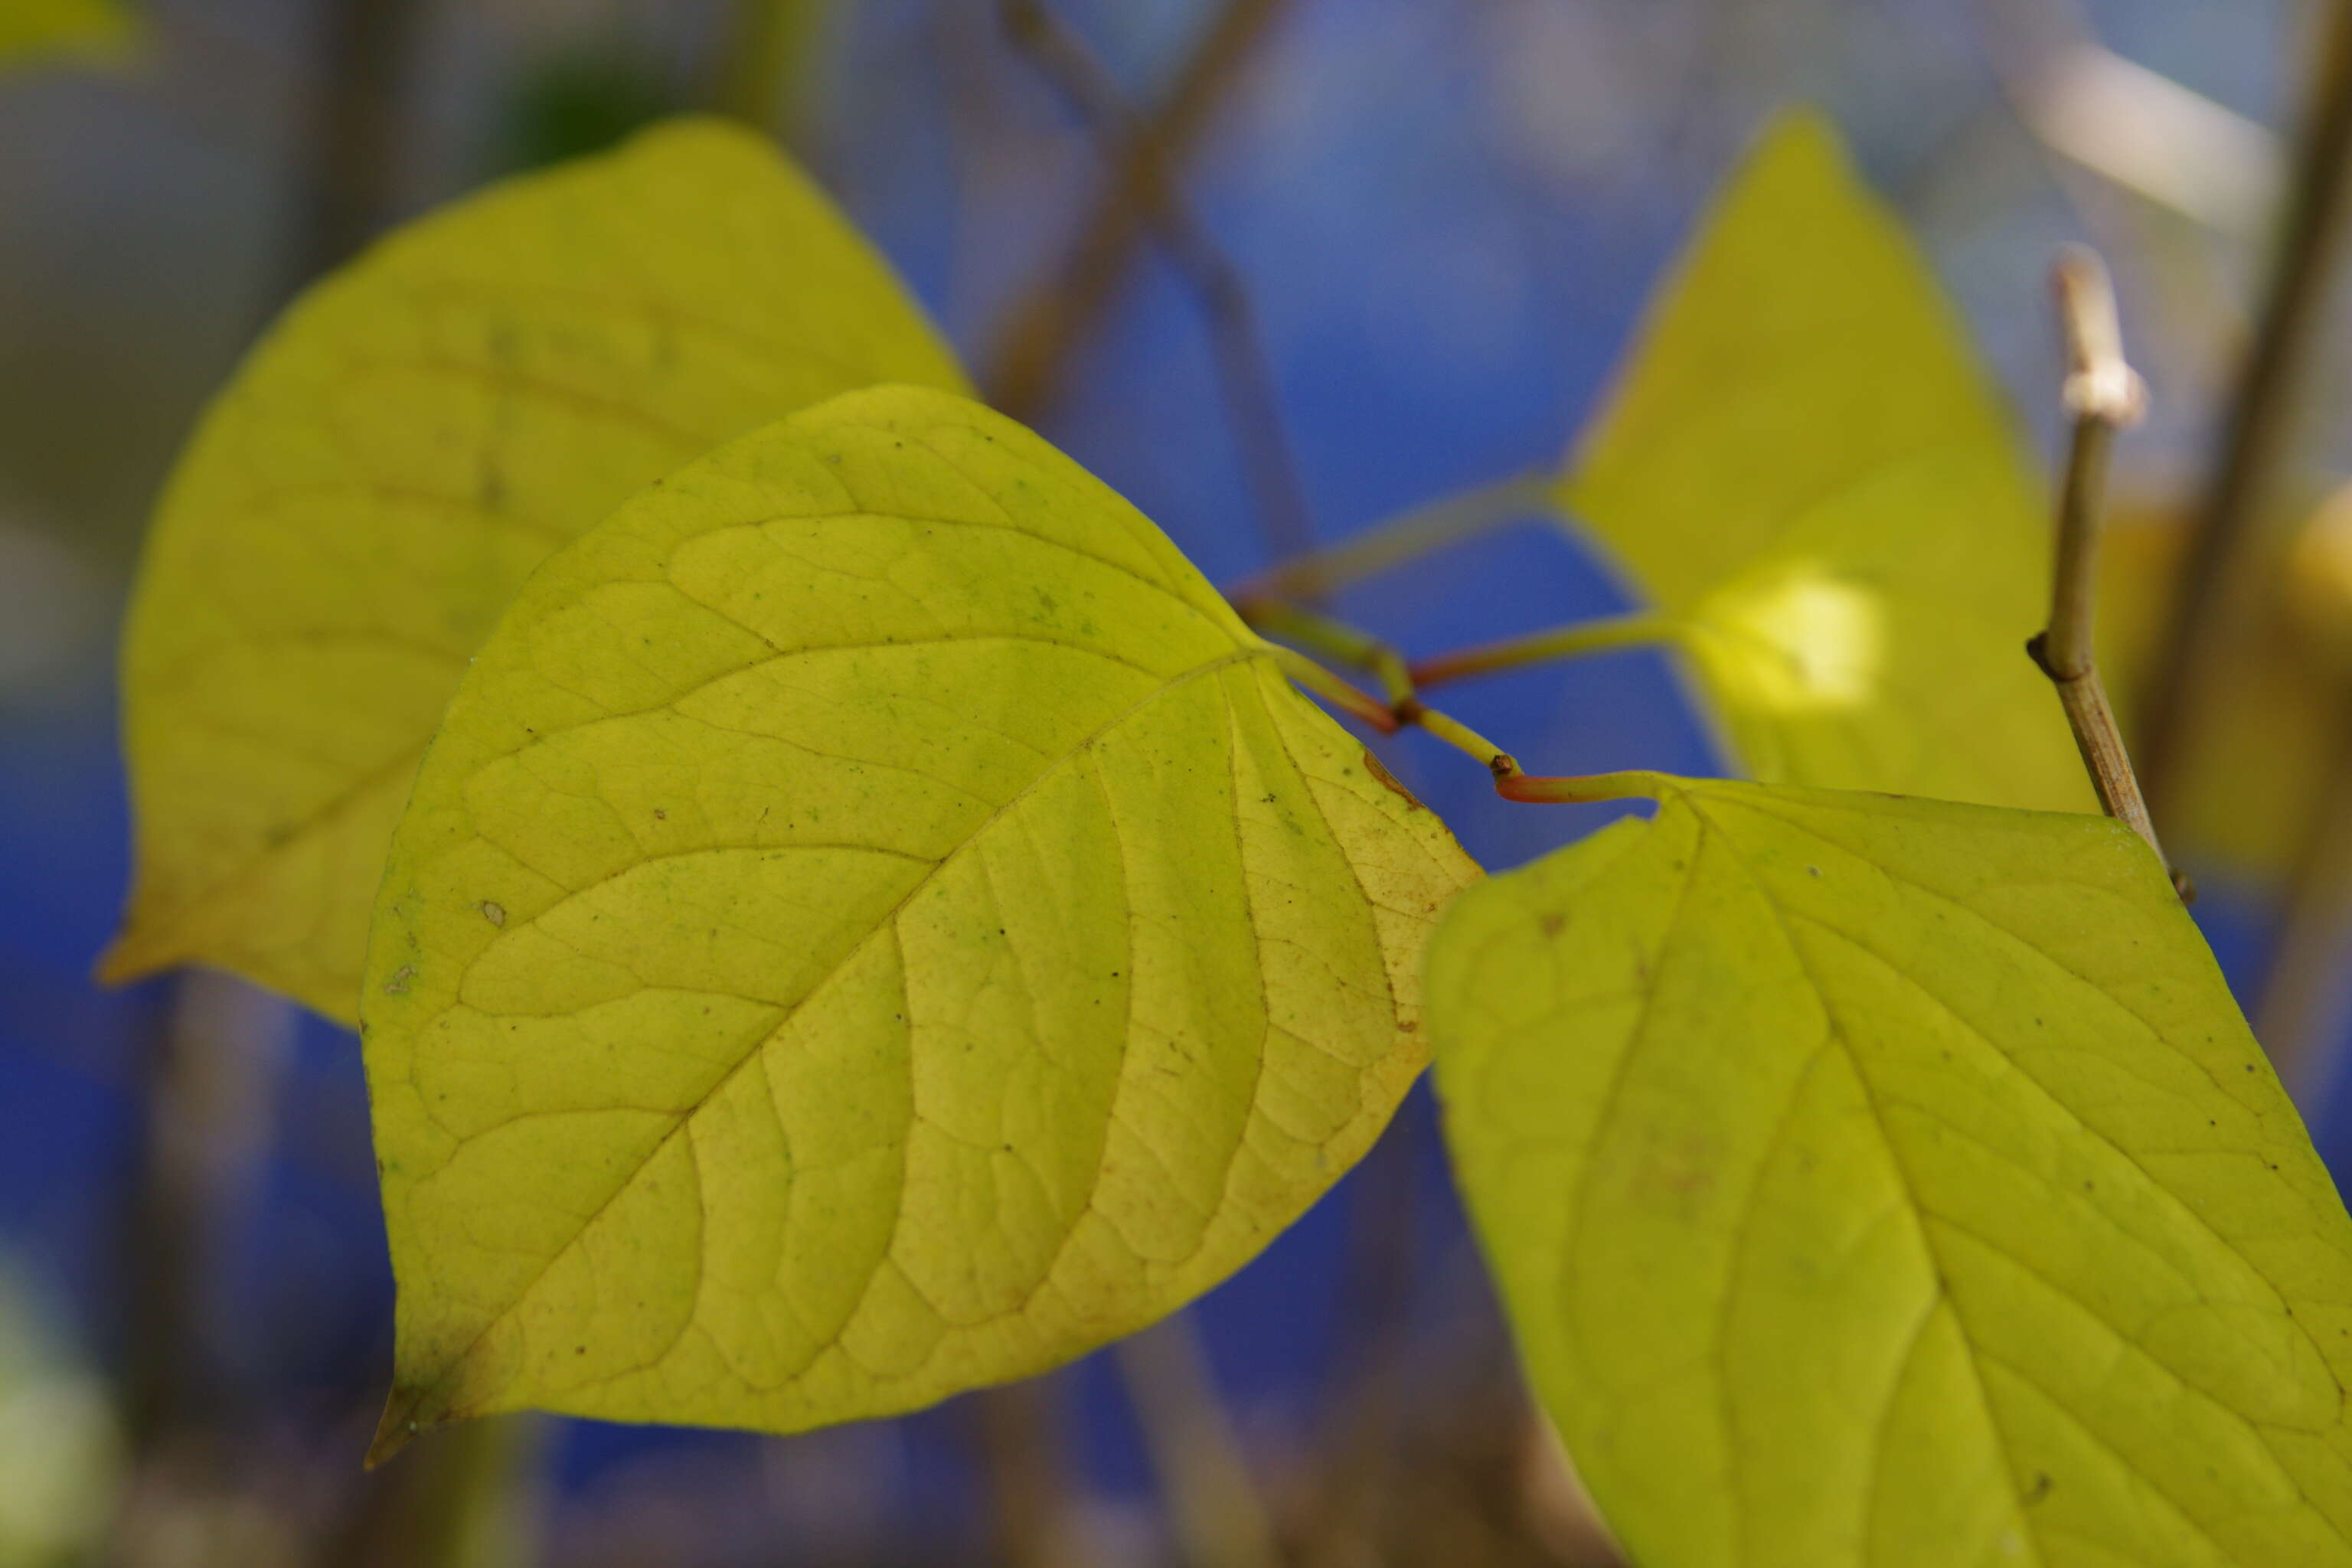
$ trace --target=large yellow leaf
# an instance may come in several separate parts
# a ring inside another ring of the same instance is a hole
[[[416,761],[468,658],[531,567],[645,485],[729,438],[839,391],[889,379],[961,387],[961,373],[882,263],[812,184],[755,136],[715,121],[687,121],[649,132],[615,153],[505,184],[408,228],[304,298],[271,332],[210,411],[172,480],[147,549],[122,656],[126,742],[138,830],[138,880],[123,932],[102,966],[111,979],[193,960],[233,970],[341,1020],[354,1020],[368,909]]]
[[[47,59],[67,58],[103,58],[119,53],[138,37],[139,24],[118,0],[0,0],[0,68]]]
[[[1860,795],[1652,779],[1664,805],[1459,900],[1432,947],[1429,1006],[1449,1142],[1536,1387],[1601,1507],[1643,1568],[1688,1565],[2318,1564],[2352,1563],[2352,1471],[2344,1381],[2352,1375],[2352,1222],[2152,853],[2113,821]]]
[[[1560,490],[1561,504],[1607,546],[1640,592],[1671,617],[1740,767],[1763,781],[1906,792],[1990,804],[2088,811],[2095,803],[2058,704],[2021,647],[2042,622],[2050,566],[2047,507],[2001,409],[1926,266],[1890,216],[1852,174],[1825,123],[1804,116],[1782,121],[1753,153],[1655,303],[1619,385],[1585,438]]]
[[[734,444],[640,496],[531,579],[462,684],[397,833],[370,946],[363,1037],[398,1300],[396,1388],[380,1452],[417,1425],[518,1407],[785,1430],[901,1409],[1055,1364],[1169,1311],[1247,1259],[1358,1158],[1421,1066],[1419,958],[1439,906],[1477,874],[1441,826],[1286,682],[1276,658],[1151,524],[1037,437],[971,403],[891,387],[843,397]]]

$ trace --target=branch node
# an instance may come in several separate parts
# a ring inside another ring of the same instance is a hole
[[[2046,630],[2034,633],[2023,645],[2025,652],[2043,675],[2054,683],[2062,683],[2067,678],[2053,667],[2048,656],[2048,634]]]

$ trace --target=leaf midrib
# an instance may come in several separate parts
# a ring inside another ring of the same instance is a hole
[[[1948,1004],[1874,949],[1836,928],[1784,907],[1731,834],[1700,803],[1696,791],[1680,790],[1675,797],[1708,832],[1714,834],[1752,884],[1760,901],[1771,911],[1787,950],[1823,1012],[1831,1036],[1871,1104],[1873,1131],[1905,1187],[1906,1214],[1936,1270],[1937,1300],[1951,1308],[1970,1358],[1970,1376],[1979,1392],[1986,1423],[1999,1438],[2005,1468],[2013,1462],[2008,1440],[1976,1360],[1979,1357],[2005,1367],[2051,1401],[2052,1395],[1979,1342],[1948,1285],[1943,1254],[1926,1222],[1948,1223],[1922,1201],[1907,1163],[1887,1126],[1885,1102],[1840,1019],[1840,1010],[1798,940],[1790,919],[1804,919],[1879,963],[2001,1058],[2016,1066],[2013,1057],[1950,1007]],[[2173,1211],[2192,1222],[2275,1292],[2279,1288],[2238,1247],[2162,1183],[2133,1153],[2088,1122],[2020,1066],[2020,1076],[2074,1124],[2118,1155],[2168,1200]],[[2158,1042],[2167,1044],[2161,1032],[2094,983],[1966,905],[1872,861],[1888,879],[1964,914],[2007,942],[2032,954],[2133,1016]],[[2168,1489],[2104,1436],[2067,1411],[2068,1418],[2135,1477],[2226,1561],[2231,1555],[2200,1521],[2170,1498]],[[1857,852],[1802,823],[1744,800],[1732,802],[1849,856]],[[2265,1437],[2261,1445],[2305,1506],[2331,1529],[2335,1526],[2311,1499]],[[2030,1536],[2035,1533],[2032,1514],[2013,1468],[2010,1470],[2011,1491],[2017,1516]],[[2039,1272],[1981,1236],[1978,1241],[2037,1279]],[[2259,1435],[2268,1430],[2263,1424],[2224,1404],[2221,1407]],[[2084,1305],[2082,1310],[2128,1345],[2133,1342],[2116,1325]],[[2336,1370],[2320,1356],[2332,1379]]]
[[[702,1109],[751,1064],[760,1061],[767,1045],[829,985],[869,942],[896,929],[897,919],[908,904],[998,823],[1064,768],[1073,764],[1136,716],[1195,679],[1251,660],[1275,660],[1266,645],[1246,645],[1175,675],[1116,714],[1067,750],[1047,760],[1036,773],[918,879],[780,1018],[693,1102],[676,1113],[672,1124],[617,1180],[610,1192],[582,1220],[572,1237],[551,1251],[536,1270],[461,1348],[447,1357],[436,1377],[410,1390],[412,1420],[424,1407],[425,1397],[445,1388],[487,1336],[531,1294],[561,1258],[570,1252]],[[445,1407],[427,1417],[437,1421],[460,1413]]]
[[[1769,910],[1792,961],[1822,1009],[1829,1040],[1843,1056],[1870,1107],[1872,1130],[1905,1191],[1905,1215],[1934,1271],[1936,1292],[1927,1315],[1931,1322],[1936,1303],[1952,1306],[1958,1321],[1957,1306],[1947,1278],[1944,1260],[1924,1222],[1925,1212],[1911,1170],[1889,1132],[1876,1085],[1864,1068],[1826,989],[1802,949],[1784,909],[1733,836],[1710,816],[1693,790],[1676,790],[1675,798],[1705,831],[1715,836],[1754,888],[1759,901]],[[1980,1417],[1994,1437],[2009,1479],[2010,1501],[2033,1546],[2036,1562],[2042,1560],[2039,1541],[2033,1535],[2007,1436],[1992,1409],[1990,1392],[1974,1360],[1974,1342],[1963,1332],[1970,1350],[1969,1376],[1978,1394]],[[1873,1499],[1866,1495],[1857,1500],[1863,1510],[1858,1525],[1858,1539],[1868,1542]],[[1898,1366],[1888,1391],[1888,1408],[1900,1395],[1903,1367]]]

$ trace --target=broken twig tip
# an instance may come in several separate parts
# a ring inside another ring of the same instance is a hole
[[[423,1418],[424,1395],[414,1389],[394,1388],[362,1464],[364,1470],[373,1471],[396,1457],[427,1426],[436,1424]]]
[[[2026,643],[2026,651],[2055,689],[2104,811],[2131,827],[2182,889],[2182,881],[2166,860],[2096,667],[2094,649],[2095,606],[2101,503],[2114,433],[2137,417],[2146,397],[2139,378],[2124,358],[2116,300],[2105,267],[2095,252],[2078,245],[2063,250],[2053,272],[2065,350],[2064,398],[2072,422],[2066,468],[2059,490],[2051,611],[2045,629]]]
[[[2147,398],[2146,384],[2123,355],[2118,305],[2109,271],[2097,253],[2080,244],[2063,247],[2053,272],[2066,350],[2066,373],[2061,393],[2067,412],[2075,418],[2096,420],[2116,430],[2137,424],[2145,413]]]

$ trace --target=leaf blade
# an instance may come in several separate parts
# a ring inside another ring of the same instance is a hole
[[[209,411],[171,480],[146,549],[124,642],[125,738],[139,841],[134,894],[100,975],[120,981],[188,961],[226,967],[343,1022],[354,1022],[368,908],[416,759],[478,643],[538,561],[639,489],[722,440],[830,394],[883,379],[962,388],[953,360],[876,255],[814,185],[757,137],[714,121],[656,126],[613,153],[499,184],[401,232],[298,301]]]
[[[1852,173],[1825,120],[1791,114],[1766,132],[1659,290],[1609,400],[1583,436],[1558,491],[1560,504],[1622,567],[1639,592],[1684,623],[1683,648],[1743,771],[1765,782],[1875,789],[2028,808],[2088,810],[2095,805],[2058,708],[2021,647],[2041,623],[2051,551],[2039,483],[1932,275],[1896,221]]]
[[[528,1405],[613,1416],[792,1428],[898,1409],[1053,1364],[1171,1310],[1239,1265],[1361,1153],[1420,1068],[1417,957],[1437,906],[1476,873],[1439,825],[1364,766],[1360,747],[1288,689],[1264,645],[1150,525],[1035,437],[970,404],[907,388],[842,398],[724,449],[650,491],[534,575],[459,691],[396,839],[370,957],[366,1048],[400,1300],[398,1386],[384,1444],[418,1424]]]
[[[2342,1385],[2352,1366],[2352,1223],[2152,857],[2112,822],[1876,797],[1679,782],[1650,825],[1628,825],[1462,899],[1432,949],[1431,1008],[1450,1143],[1538,1388],[1604,1509],[1644,1563],[2332,1562],[2352,1560],[2352,1468]]]
[[[120,58],[140,40],[142,29],[138,19],[115,0],[14,0],[0,15],[0,68],[22,68],[56,60],[106,61]]]

